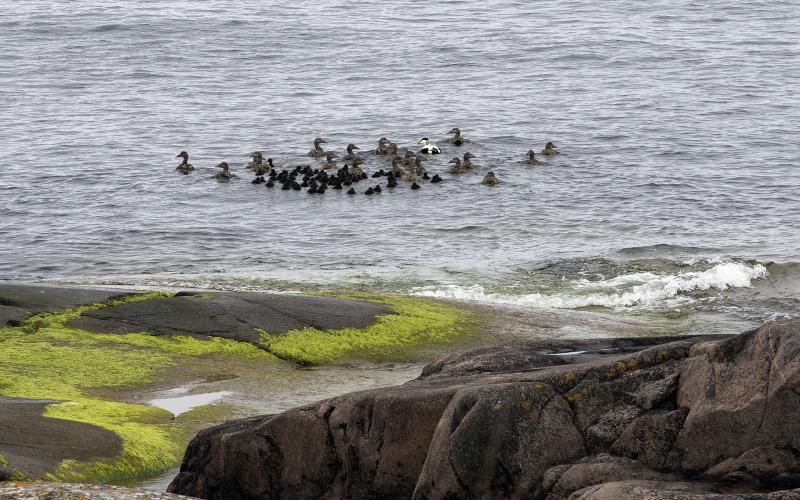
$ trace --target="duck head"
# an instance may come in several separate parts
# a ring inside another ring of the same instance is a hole
[[[429,139],[425,137],[420,140],[418,144],[422,144],[427,146],[432,145],[432,143]]]
[[[315,150],[320,148],[320,144],[327,144],[327,141],[323,139],[318,137],[319,138],[315,138],[314,143]]]
[[[353,150],[359,150],[360,148],[351,143],[352,144],[348,144],[347,149],[346,147],[348,153],[352,154]]]
[[[557,149],[557,147],[554,143],[550,142],[548,142],[545,146],[546,149]]]
[[[534,160],[535,158],[535,152],[532,150],[528,150],[527,155],[530,160]]]
[[[226,162],[222,162],[216,166],[218,167],[216,168],[222,168],[224,172],[225,170],[226,172],[229,170],[229,166]]]
[[[468,161],[473,158],[476,158],[472,153],[468,152],[466,152],[463,156],[464,161]]]
[[[454,127],[447,133],[451,134],[455,134],[455,138],[460,137],[461,133],[460,129],[456,127]]]
[[[457,157],[455,157],[448,162],[448,164],[455,164],[456,168],[457,167],[461,166],[461,159],[460,159]]]
[[[408,152],[407,150],[403,158],[407,159],[414,158],[415,156],[413,152],[409,150]]]
[[[359,166],[364,164],[364,162],[361,158],[357,158],[352,161],[352,166],[355,167]]]
[[[178,158],[183,158],[185,163],[187,160],[188,162],[188,154],[186,151],[182,151],[175,157]]]
[[[338,158],[338,154],[337,156],[336,153],[332,152],[328,152],[327,151],[326,156],[328,162],[332,162],[334,158]]]

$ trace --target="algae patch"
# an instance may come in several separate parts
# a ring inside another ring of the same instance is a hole
[[[46,478],[52,480],[94,482],[114,482],[161,473],[175,466],[180,460],[187,439],[185,425],[175,421],[169,412],[145,405],[108,400],[96,395],[98,389],[125,390],[150,384],[172,366],[191,362],[192,358],[216,356],[220,359],[248,357],[274,362],[274,357],[252,345],[224,339],[199,340],[187,337],[156,337],[144,333],[126,335],[96,334],[67,326],[68,321],[86,311],[108,307],[126,302],[172,296],[164,293],[148,293],[60,312],[36,315],[23,322],[19,327],[0,328],[0,394],[16,397],[65,401],[46,407],[45,416],[96,425],[114,432],[123,439],[123,453],[115,460],[84,463],[67,460]]]
[[[448,304],[428,299],[404,296],[359,293],[333,296],[380,303],[391,309],[395,313],[378,316],[373,324],[361,329],[349,328],[322,331],[315,328],[307,328],[290,331],[281,335],[272,335],[261,330],[261,345],[269,352],[280,358],[302,364],[315,365],[331,363],[350,357],[384,360],[403,355],[404,351],[426,345],[447,343],[459,336],[474,333],[475,317],[470,311]]]

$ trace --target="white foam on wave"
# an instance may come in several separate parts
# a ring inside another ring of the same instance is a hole
[[[647,272],[631,273],[600,281],[578,280],[571,282],[572,290],[553,294],[534,293],[517,295],[487,292],[482,285],[464,286],[456,285],[418,288],[411,291],[412,295],[527,307],[570,309],[592,306],[600,306],[617,309],[638,307],[649,308],[668,306],[673,307],[693,302],[693,298],[683,295],[688,292],[714,289],[721,290],[751,286],[753,280],[767,277],[769,273],[762,264],[749,265],[741,262],[721,262],[706,270],[685,272],[673,275],[661,275]]]

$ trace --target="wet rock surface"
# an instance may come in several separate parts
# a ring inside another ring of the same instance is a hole
[[[356,300],[300,295],[214,292],[209,294],[183,293],[175,297],[125,303],[115,306],[87,312],[70,322],[71,326],[99,333],[129,333],[146,332],[156,335],[168,335],[213,336],[250,342],[256,342],[259,336],[255,329],[260,328],[272,334],[281,334],[290,330],[311,327],[324,330],[348,327],[360,328],[371,324],[377,315],[392,313],[381,305]]]
[[[105,290],[14,284],[0,284],[0,327],[10,324],[15,325],[29,316],[44,312],[54,312],[83,305],[104,302],[116,297],[121,297],[131,294],[130,291],[110,289]]]
[[[700,337],[564,341],[474,351],[450,356],[429,365],[420,378],[401,386],[353,393],[274,415],[232,422],[203,431],[190,443],[181,470],[168,491],[206,498],[586,498],[800,498],[800,414],[800,319],[768,323],[759,329],[729,337]]]

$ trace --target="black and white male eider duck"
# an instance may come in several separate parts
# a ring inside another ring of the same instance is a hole
[[[321,168],[324,170],[337,168],[337,165],[333,158],[339,157],[333,152],[327,152],[326,155],[326,160],[323,164],[322,162]]]
[[[440,154],[441,152],[440,148],[434,144],[427,138],[422,138],[418,144],[422,144],[423,146],[420,151],[421,153],[428,154]]]
[[[320,145],[324,143],[327,144],[327,141],[321,138],[316,138],[314,141],[314,148],[309,151],[308,156],[317,158],[324,157],[326,153]]]
[[[347,161],[351,161],[357,159],[355,158],[360,158],[355,152],[354,154],[354,150],[359,150],[360,148],[351,143],[352,144],[348,144],[347,149],[346,147],[347,153],[345,156],[345,160]]]
[[[451,129],[448,133],[454,135],[453,137],[449,138],[448,142],[455,146],[460,146],[464,144],[464,140],[461,136],[461,132],[459,128],[456,127]]]
[[[452,174],[460,174],[466,172],[467,170],[462,163],[461,158],[455,157],[448,162],[450,164],[454,164],[449,171]]]
[[[538,165],[539,161],[535,159],[535,154],[533,150],[529,150],[527,153],[527,159],[520,162],[520,163],[530,165]]]
[[[559,154],[559,150],[558,152],[557,147],[553,142],[549,142],[544,146],[546,147],[542,150],[541,154],[545,156],[553,156]]]
[[[228,182],[232,176],[229,169],[229,165],[225,162],[221,162],[217,167],[223,169],[216,173],[214,177],[217,181],[224,182]]]
[[[466,152],[463,156],[462,166],[466,169],[472,169],[475,167],[474,166],[471,161],[472,158],[477,158],[470,152]]]
[[[175,158],[181,158],[184,160],[174,169],[185,175],[189,175],[188,174],[195,169],[191,164],[188,163],[188,153],[185,151],[181,151]]]
[[[482,181],[482,184],[487,185],[495,185],[498,181],[496,176],[494,172],[490,170],[484,177]]]

